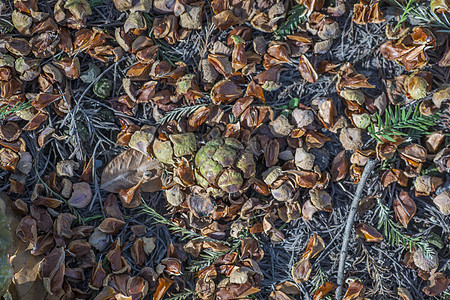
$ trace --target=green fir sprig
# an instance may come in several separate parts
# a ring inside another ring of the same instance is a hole
[[[157,122],[157,124],[161,125],[169,122],[173,120],[179,121],[181,118],[189,116],[200,108],[204,106],[206,106],[206,104],[200,104],[196,105],[179,107],[165,113],[163,117]]]
[[[403,5],[397,1],[394,2],[397,4],[401,9],[402,7],[403,12],[399,20],[394,29],[395,30],[399,28],[403,22],[407,20],[410,13],[414,10],[414,6],[412,5],[418,0],[410,0],[405,4],[407,5]]]
[[[288,16],[285,22],[281,25],[279,29],[275,31],[275,35],[282,36],[284,36],[292,34],[299,25],[306,17],[306,9],[304,5],[296,5],[292,7],[292,8],[289,12]]]
[[[384,120],[378,112],[374,114],[376,122],[372,122],[368,129],[371,136],[381,142],[383,142],[383,139],[390,141],[395,142],[394,136],[402,136],[419,137],[425,134],[429,134],[428,129],[436,124],[440,118],[440,114],[438,113],[429,116],[421,115],[418,104],[416,107],[410,106],[408,110],[402,108],[398,106],[389,106],[385,111],[384,116]],[[409,132],[403,132],[400,130],[409,130]]]
[[[390,212],[388,207],[379,200],[378,201],[378,205],[375,212],[378,217],[378,223],[377,228],[378,230],[383,229],[384,235],[388,243],[394,246],[402,246],[410,250],[414,249],[418,249],[422,252],[424,256],[428,258],[432,256],[434,252],[433,248],[426,242],[422,241],[419,237],[407,236],[401,232],[401,226],[394,222],[390,217]]]
[[[194,273],[199,271],[211,265],[217,261],[220,257],[228,253],[224,251],[217,251],[205,250],[199,255],[198,259],[190,261],[189,265],[187,269],[190,273]]]
[[[230,245],[228,242],[219,240],[205,236],[195,232],[179,226],[172,221],[167,219],[161,215],[143,201],[142,202],[141,210],[140,214],[148,214],[152,218],[155,223],[159,224],[163,224],[167,226],[167,228],[175,234],[179,234],[182,235],[182,241],[187,239],[192,240],[202,240],[206,242],[212,242],[226,245]]]
[[[215,263],[219,258],[236,250],[240,245],[241,241],[239,240],[238,239],[228,251],[214,251],[206,249],[200,254],[198,259],[193,260],[189,261],[189,265],[187,269],[190,273],[194,273],[199,271]]]

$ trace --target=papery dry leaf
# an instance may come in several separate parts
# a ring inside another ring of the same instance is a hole
[[[15,212],[14,206],[17,206],[17,200],[12,203],[10,198],[4,193],[0,193],[0,206],[4,207],[7,219],[6,221],[12,232],[12,245],[8,250],[13,273],[12,283],[9,289],[10,293],[12,290],[17,291],[13,295],[18,297],[18,299],[25,299],[36,300],[40,299],[42,294],[46,293],[39,275],[39,271],[43,257],[38,254],[34,255],[28,249],[28,243],[23,242],[18,236],[14,234],[18,227],[21,218]],[[35,246],[39,246],[38,241]]]
[[[310,200],[308,200],[303,204],[302,209],[302,217],[304,220],[308,220],[311,221],[313,217],[313,214],[319,210],[312,204]]]
[[[146,156],[149,157],[151,156],[151,144],[154,138],[154,130],[141,130],[133,133],[128,144],[129,147],[131,148],[139,151]]]
[[[358,236],[362,237],[363,238],[368,242],[374,242],[379,243],[383,240],[383,236],[379,233],[377,229],[364,223],[360,223],[355,226],[355,230]]]
[[[445,136],[446,135],[442,133],[442,131],[438,132],[434,132],[428,135],[426,135],[425,140],[425,144],[427,151],[433,154],[438,152],[439,148],[443,141]]]
[[[277,118],[269,123],[269,127],[272,134],[276,137],[277,137],[281,138],[289,135],[291,131],[293,126],[290,124],[288,119],[285,115],[281,114],[277,117]]]
[[[103,251],[109,244],[109,234],[104,233],[102,232],[97,228],[95,228],[92,234],[91,234],[89,238],[89,242],[93,247],[99,251]]]
[[[188,205],[194,215],[200,218],[210,216],[213,211],[215,207],[215,203],[213,199],[207,195],[205,194],[190,193],[187,199]]]
[[[334,283],[330,282],[324,282],[319,288],[315,290],[313,297],[313,300],[319,300],[321,299],[332,291],[336,289],[337,287],[338,286]]]
[[[439,264],[439,260],[437,252],[433,249],[432,249],[431,253],[427,253],[426,257],[425,254],[419,249],[418,249],[414,251],[413,256],[413,260],[415,265],[422,270],[426,272],[429,272],[437,268]]]
[[[427,63],[428,57],[424,50],[435,46],[435,37],[429,30],[423,27],[414,27],[413,32],[402,38],[397,41],[389,41],[380,46],[380,51],[385,58],[389,60],[394,60],[401,65],[403,65],[407,71],[423,68]]]
[[[433,160],[439,172],[449,172],[450,170],[450,148],[444,148],[436,154],[435,158]]]
[[[427,196],[434,192],[439,186],[443,184],[444,180],[442,179],[443,178],[426,175],[422,175],[417,177],[414,183],[415,192],[416,196],[421,195]]]
[[[57,67],[61,69],[68,78],[73,79],[77,79],[80,75],[80,63],[78,57],[72,58],[66,56],[61,59],[61,60],[52,62],[57,66]]]
[[[444,190],[444,191],[436,196],[433,200],[434,204],[438,206],[441,213],[447,216],[450,215],[450,190]]]
[[[131,255],[135,263],[139,266],[143,266],[145,262],[145,256],[143,240],[139,238],[135,240],[131,248]]]
[[[357,128],[343,128],[340,133],[339,138],[345,150],[355,150],[360,148],[363,146],[362,137],[362,133],[361,129]]]
[[[142,153],[133,149],[129,149],[127,150],[110,161],[103,171],[101,181],[101,188],[110,192],[117,192],[134,186],[141,180],[145,173],[150,173],[147,180],[141,184],[140,189],[144,192],[152,192],[160,190],[162,185],[161,180],[161,166],[158,160],[149,158]]]
[[[85,182],[79,182],[72,185],[73,191],[71,197],[68,201],[69,204],[74,207],[79,208],[83,208],[90,204],[90,203],[92,199],[92,192],[89,184]]]
[[[395,214],[397,218],[403,226],[404,227],[406,228],[409,222],[415,214],[416,212],[416,205],[415,203],[408,194],[407,192],[403,191],[401,191],[398,197],[395,198],[393,202],[393,206]]]
[[[225,10],[213,16],[212,19],[213,24],[219,29],[221,30],[225,30],[239,23],[239,20],[235,15],[232,10]]]
[[[189,129],[193,131],[195,130],[207,120],[210,114],[211,110],[211,109],[206,106],[202,106],[193,113],[188,117],[188,123]]]
[[[330,195],[326,191],[322,190],[314,189],[310,189],[309,192],[311,202],[318,210],[323,211],[331,212],[333,208],[331,200],[332,200]]]

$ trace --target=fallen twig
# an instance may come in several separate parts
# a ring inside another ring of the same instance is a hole
[[[347,219],[340,256],[337,280],[338,287],[336,291],[336,299],[341,299],[342,289],[344,278],[345,262],[348,250],[348,246],[350,238],[350,234],[353,226],[355,214],[356,214],[358,205],[362,197],[363,190],[370,173],[372,172],[376,164],[376,160],[371,159],[367,162],[360,180],[358,184],[356,192],[352,201],[349,213]]]

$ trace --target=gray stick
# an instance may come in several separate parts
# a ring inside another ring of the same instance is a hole
[[[340,254],[337,282],[338,287],[335,294],[337,300],[341,299],[342,290],[344,278],[345,262],[348,250],[348,246],[353,225],[358,205],[361,199],[363,190],[366,182],[370,174],[373,170],[376,164],[376,160],[370,159],[367,163],[365,167],[362,175],[357,187],[357,189],[353,199],[351,205],[347,220],[345,231],[344,233],[342,246]]]

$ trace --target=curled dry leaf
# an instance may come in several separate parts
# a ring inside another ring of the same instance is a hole
[[[149,158],[139,151],[133,149],[129,149],[124,152],[110,161],[103,171],[101,179],[101,188],[110,192],[118,192],[121,190],[128,189],[136,185],[143,177],[145,172],[148,179],[140,185],[140,189],[144,192],[151,192],[158,191],[162,188],[161,175],[161,166],[158,160]],[[148,172],[151,175],[147,176]]]
[[[172,284],[175,282],[169,278],[161,277],[159,278],[158,279],[158,285],[156,290],[153,296],[153,300],[161,300],[164,296],[164,295]]]
[[[274,120],[269,123],[269,127],[272,134],[276,137],[284,137],[289,135],[291,131],[293,126],[291,125],[290,125],[289,121],[286,116],[281,114]]]
[[[74,207],[79,208],[83,208],[90,204],[90,203],[92,199],[92,192],[89,184],[85,182],[79,182],[72,185],[73,191],[71,197],[68,201],[69,204]]]
[[[105,218],[101,223],[98,228],[101,231],[105,233],[112,234],[118,233],[126,224],[127,223],[123,221],[115,218]]]
[[[344,300],[349,300],[358,299],[362,298],[362,297],[364,293],[364,285],[358,281],[356,280],[349,285],[349,286],[344,296]]]
[[[349,163],[345,155],[345,150],[344,150],[339,153],[336,156],[333,160],[331,168],[331,180],[334,182],[341,180],[345,178],[348,172],[349,168]]]
[[[398,290],[398,295],[401,299],[402,300],[412,300],[414,299],[411,294],[407,289],[403,287],[399,287]]]
[[[302,55],[299,59],[299,63],[298,68],[303,78],[307,81],[311,83],[315,83],[318,79],[318,74],[305,55]]]
[[[356,23],[362,25],[369,23],[380,23],[384,21],[383,15],[379,7],[379,2],[377,1],[360,0],[360,4],[355,4],[353,10],[353,15],[352,20]]]
[[[313,296],[313,300],[320,300],[332,291],[336,289],[337,287],[338,286],[334,283],[330,282],[325,282],[316,290],[315,291]]]
[[[450,279],[444,274],[439,272],[435,273],[433,273],[428,280],[427,286],[423,288],[423,292],[429,296],[437,296],[439,295],[446,290],[450,283]]]
[[[229,80],[222,80],[215,84],[213,88],[211,90],[211,100],[216,104],[228,104],[239,98],[242,94],[243,92],[233,81]]]
[[[63,290],[64,277],[65,271],[65,253],[63,249],[58,248],[54,248],[45,258],[42,263],[41,274],[43,281],[44,286],[47,292],[51,295],[58,293]]]
[[[315,258],[319,253],[325,249],[325,243],[321,237],[317,234],[315,232],[310,238],[307,245],[306,249],[302,256],[303,257],[311,258]]]
[[[396,216],[405,229],[407,227],[409,222],[415,214],[416,212],[416,205],[414,201],[413,201],[406,191],[401,191],[399,195],[394,199],[393,204],[394,211]]]
[[[417,177],[414,183],[415,192],[416,196],[421,195],[427,196],[434,192],[439,186],[443,184],[444,180],[442,179],[443,178],[426,175],[422,175]]]
[[[308,281],[309,278],[312,270],[312,266],[308,257],[302,257],[298,262],[294,264],[291,270],[291,275],[293,279],[297,284],[301,284],[304,282]]]
[[[436,42],[433,34],[427,29],[423,27],[414,27],[413,32],[403,37],[396,41],[389,41],[380,46],[380,51],[386,59],[395,61],[404,67],[408,71],[415,69],[421,69],[426,65],[428,58],[427,54],[425,52],[426,49],[434,47]]]
[[[380,243],[383,239],[382,235],[374,228],[364,223],[360,223],[355,226],[355,230],[358,236],[359,236],[363,238],[368,242],[373,242]]]
[[[14,122],[8,122],[0,125],[0,139],[5,140],[3,141],[11,142],[17,140],[21,133],[22,132],[19,126]]]
[[[309,189],[310,200],[313,206],[318,209],[318,210],[323,211],[331,212],[333,208],[331,200],[332,200],[331,196],[326,191],[322,190],[315,189],[311,189],[310,191]]]

